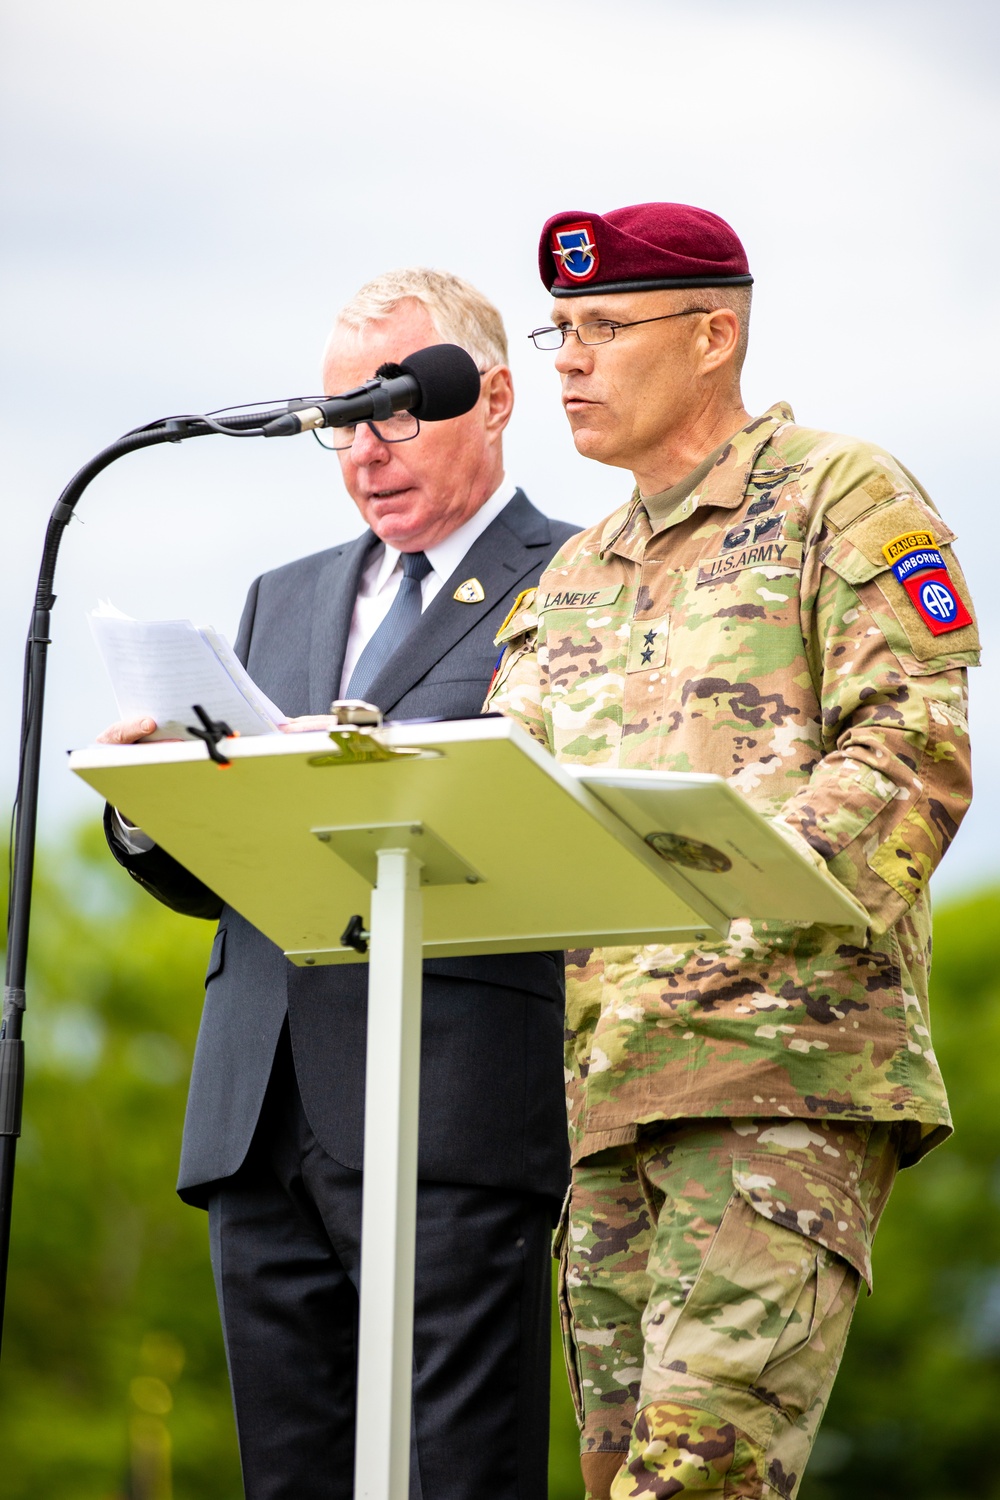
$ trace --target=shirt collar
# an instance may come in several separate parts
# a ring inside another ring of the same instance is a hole
[[[700,506],[714,505],[732,509],[741,504],[752,472],[763,449],[783,424],[794,421],[794,415],[788,402],[777,402],[760,417],[752,420],[726,444],[700,486],[697,497]]]
[[[440,542],[425,551],[433,571],[442,582],[451,576],[478,538],[514,497],[517,489],[503,476],[496,490],[470,518]],[[380,592],[400,564],[401,552],[388,544],[382,544],[382,555],[371,583],[371,591],[374,595]]]
[[[696,508],[698,501],[697,490],[721,456],[728,444],[722,444],[710,453],[681,481],[665,490],[651,496],[640,496],[650,522],[651,530],[655,534],[682,520]]]
[[[455,531],[427,551],[426,555],[434,571],[443,583],[456,570],[477,539],[500,514],[516,493],[516,488],[502,475],[499,486],[477,511]]]

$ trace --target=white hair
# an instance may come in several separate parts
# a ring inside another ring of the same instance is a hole
[[[441,340],[459,345],[470,354],[482,371],[508,362],[507,339],[501,315],[495,306],[470,283],[451,273],[423,267],[407,267],[385,273],[365,284],[346,302],[337,315],[335,325],[360,330],[371,322],[385,319],[404,301],[413,300],[425,307]]]

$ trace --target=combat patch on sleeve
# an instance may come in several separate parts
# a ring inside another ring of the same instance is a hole
[[[882,550],[897,581],[902,584],[907,594],[930,631],[936,637],[972,623],[972,618],[955,585],[948,576],[948,566],[943,555],[934,545],[934,534],[929,531],[913,531],[899,535],[883,546]]]
[[[501,625],[494,639],[494,644],[499,646],[534,628],[538,621],[533,608],[537,591],[534,586],[518,593],[510,610]]]
[[[906,554],[921,548],[934,548],[935,538],[930,530],[919,529],[902,533],[882,545],[882,553],[889,565],[893,565]]]
[[[930,672],[951,665],[974,664],[980,645],[965,582],[949,545],[955,534],[923,501],[904,495],[850,522],[824,553],[824,562],[860,592],[886,635],[886,639],[908,672]]]
[[[939,568],[904,580],[903,587],[932,635],[938,636],[972,624],[972,618],[957,588],[948,575],[947,569]]]
[[[902,583],[915,574],[932,569],[948,570],[945,561],[940,551],[931,544],[916,547],[897,556],[891,565],[894,576]],[[888,548],[882,549],[887,552]]]

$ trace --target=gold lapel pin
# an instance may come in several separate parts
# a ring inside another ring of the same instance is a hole
[[[482,585],[477,578],[473,577],[460,584],[453,594],[454,600],[469,604],[483,602],[485,595]]]

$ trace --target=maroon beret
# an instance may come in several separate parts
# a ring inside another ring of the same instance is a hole
[[[745,251],[735,232],[722,218],[706,210],[678,203],[646,203],[614,210],[604,215],[570,210],[549,218],[542,231],[539,248],[539,269],[544,286],[557,298],[601,291],[610,293],[706,286],[752,284]]]

